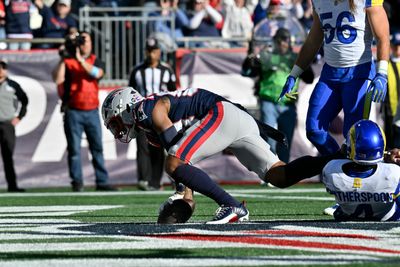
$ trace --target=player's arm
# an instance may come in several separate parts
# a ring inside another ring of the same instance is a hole
[[[280,95],[277,100],[280,101],[285,95],[289,98],[291,92],[295,86],[296,80],[309,66],[315,57],[321,46],[323,42],[324,36],[322,26],[317,13],[313,10],[313,23],[309,33],[302,47],[294,65],[288,77]]]
[[[168,116],[170,108],[170,101],[168,97],[163,97],[157,101],[152,112],[153,128],[157,133],[164,148],[168,151],[173,142],[178,134],[176,129],[172,122]]]
[[[379,64],[382,60],[387,62],[389,60],[390,52],[390,47],[389,26],[388,19],[385,11],[383,6],[373,6],[366,9],[367,16],[373,33],[377,41],[377,59]]]
[[[389,29],[389,25],[386,13],[382,5],[367,7],[366,12],[372,31],[377,41],[377,72],[375,76],[367,89],[367,94],[371,94],[371,100],[375,102],[384,102],[387,90],[387,81],[388,63],[390,51]]]
[[[307,69],[315,57],[321,46],[323,42],[324,35],[321,23],[318,14],[313,10],[313,21],[312,26],[308,35],[300,51],[296,60],[295,64],[303,70]],[[301,74],[300,72],[296,78]]]

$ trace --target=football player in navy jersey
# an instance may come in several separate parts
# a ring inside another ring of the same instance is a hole
[[[360,120],[351,127],[347,136],[346,144],[347,146],[347,159],[339,159],[330,161],[323,170],[323,182],[326,186],[327,192],[334,195],[337,202],[337,207],[333,214],[336,220],[346,221],[347,220],[362,220],[395,221],[400,220],[400,168],[397,164],[383,162],[385,152],[385,135],[381,128],[375,123],[369,120]]]
[[[323,47],[325,63],[322,70],[320,78],[310,98],[306,122],[307,137],[322,155],[334,153],[339,150],[339,146],[333,137],[328,132],[329,126],[343,108],[344,116],[343,137],[345,137],[351,126],[366,115],[369,111],[371,101],[380,102],[384,101],[387,89],[387,75],[390,50],[389,27],[387,16],[383,6],[383,0],[312,0],[313,6],[313,24],[291,72],[282,90],[280,98],[291,93],[294,87],[296,80],[311,63],[322,46]],[[376,45],[377,69],[374,63],[372,53],[373,36],[376,38]]]
[[[227,193],[219,186],[203,171],[192,165],[203,159],[229,148],[242,164],[249,170],[257,173],[260,179],[282,188],[292,185],[305,178],[311,177],[320,173],[323,167],[331,159],[341,155],[332,155],[324,157],[316,157],[306,156],[286,164],[270,151],[270,147],[263,136],[265,128],[260,124],[240,106],[229,101],[223,97],[203,89],[191,88],[184,90],[155,94],[145,98],[134,89],[129,86],[111,91],[103,103],[102,114],[105,125],[112,133],[115,138],[123,142],[128,142],[135,137],[138,129],[145,131],[150,143],[164,147],[168,153],[166,161],[166,172],[178,183],[185,185],[188,191],[193,190],[213,199],[220,206],[213,220],[207,223],[220,224],[248,220],[249,212],[244,205]],[[188,193],[189,198],[193,197]]]

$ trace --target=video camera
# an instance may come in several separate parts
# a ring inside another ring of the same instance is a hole
[[[60,56],[64,58],[75,58],[76,52],[76,50],[79,46],[84,44],[85,42],[85,36],[80,35],[77,31],[77,33],[69,35],[66,36],[64,44],[65,48],[65,49],[59,51]]]

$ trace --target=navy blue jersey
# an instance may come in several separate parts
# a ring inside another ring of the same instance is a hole
[[[171,92],[165,92],[152,95],[146,98],[135,107],[135,117],[136,125],[150,134],[156,139],[157,135],[153,129],[152,112],[157,101],[163,97],[168,97],[170,101],[170,110],[168,116],[174,124],[182,122],[183,127],[189,126],[189,121],[202,119],[217,102],[222,101],[229,101],[224,98],[207,90],[196,88],[188,88],[188,89]],[[157,140],[148,140],[154,143]]]
[[[157,101],[163,97],[168,97],[170,101],[169,119],[174,123],[184,120],[202,119],[213,106],[214,108],[216,102],[223,101],[229,101],[224,98],[207,90],[196,88],[188,88],[188,89],[171,92],[164,92],[152,95],[144,99],[145,100],[135,107],[136,122],[142,127],[147,129],[152,128],[152,112]]]

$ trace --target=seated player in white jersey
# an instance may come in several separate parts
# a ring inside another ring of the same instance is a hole
[[[334,158],[340,157],[340,155],[331,155],[324,157],[314,157],[308,156],[300,158],[288,164],[283,162],[272,152],[266,140],[267,136],[277,138],[277,130],[260,123],[247,113],[244,108],[218,95],[203,89],[191,88],[174,92],[160,93],[144,98],[134,89],[130,87],[113,90],[104,101],[102,109],[102,114],[105,126],[112,132],[115,138],[123,142],[128,142],[135,137],[138,128],[145,131],[149,142],[154,145],[164,147],[168,153],[165,169],[176,184],[180,183],[186,186],[184,200],[193,201],[192,190],[200,193],[214,200],[220,207],[213,220],[208,223],[219,224],[248,220],[249,212],[245,206],[226,192],[203,171],[193,165],[203,159],[229,148],[243,165],[249,170],[255,172],[263,180],[281,188],[290,186],[305,178],[319,174],[327,162]],[[179,132],[175,126],[176,122],[181,122],[184,127]],[[181,219],[177,218],[176,222],[185,222],[191,214]]]
[[[385,151],[385,135],[381,128],[374,122],[367,120],[360,120],[351,127],[348,133],[346,141],[347,149],[347,159],[339,159],[330,161],[323,170],[323,176],[322,180],[326,187],[327,192],[334,195],[338,204],[336,209],[333,214],[335,219],[341,221],[355,220],[390,221],[400,221],[400,185],[400,166],[392,163],[383,163]],[[393,156],[392,162],[397,162]]]

